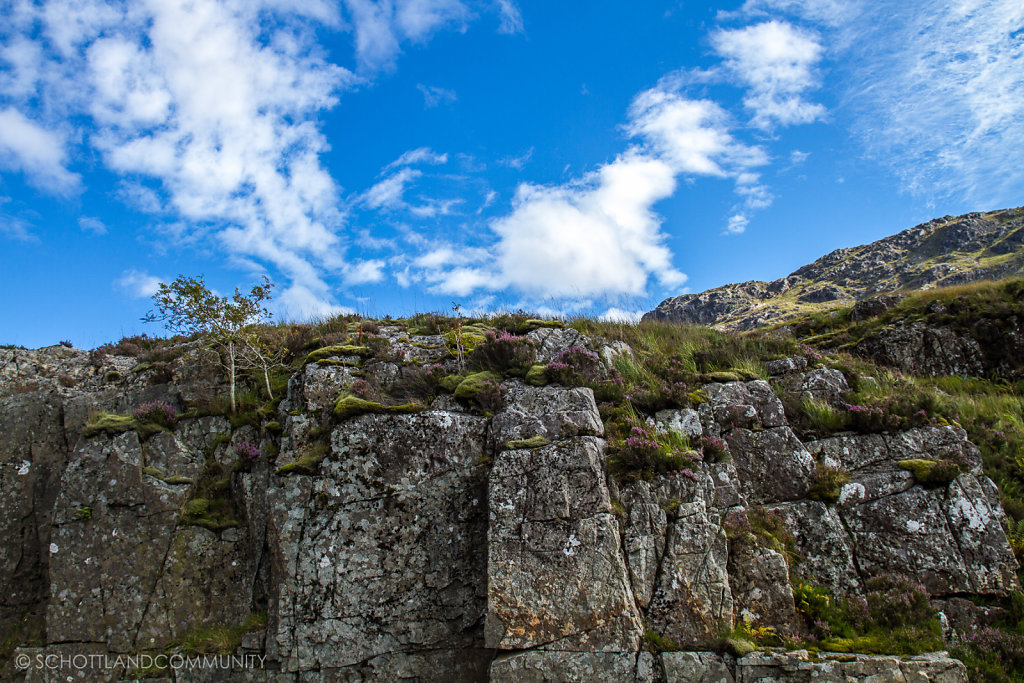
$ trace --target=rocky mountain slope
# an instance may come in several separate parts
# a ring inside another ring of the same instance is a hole
[[[232,653],[259,657],[259,665],[212,671],[177,666],[85,668],[89,680],[147,677],[181,680],[800,681],[814,679],[966,681],[965,665],[941,651],[1008,617],[1009,595],[1020,588],[998,490],[983,471],[981,455],[962,428],[925,415],[913,426],[828,432],[798,426],[791,405],[843,406],[852,382],[868,380],[822,365],[815,356],[769,353],[760,379],[703,365],[713,350],[664,392],[681,391],[672,404],[624,388],[643,353],[621,342],[546,325],[519,337],[457,328],[478,347],[467,360],[450,353],[452,331],[429,335],[401,326],[384,327],[296,357],[283,398],[239,415],[216,414],[224,384],[206,350],[190,342],[149,361],[63,348],[0,350],[0,593],[0,627],[8,647],[2,680],[42,680],[74,671],[23,667],[41,656]],[[372,390],[390,386],[394,400]]]
[[[882,293],[954,285],[981,280],[993,280],[1024,274],[1024,207],[936,219],[867,245],[836,250],[787,276],[771,282],[753,281],[727,285],[698,293],[668,298],[644,316],[644,320],[660,320],[713,326],[730,330],[746,330],[778,323],[800,315],[844,305]]]

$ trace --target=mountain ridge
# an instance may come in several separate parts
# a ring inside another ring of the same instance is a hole
[[[1024,207],[937,218],[868,244],[837,249],[781,278],[768,282],[756,280],[729,284],[699,292],[666,299],[641,319],[709,325],[725,330],[742,331],[777,324],[804,314],[853,303],[882,294],[1005,278],[1024,273]]]

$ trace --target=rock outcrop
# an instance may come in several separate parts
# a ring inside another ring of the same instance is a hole
[[[708,384],[700,409],[664,411],[651,418],[658,429],[722,440],[723,455],[646,481],[609,478],[603,424],[592,390],[506,380],[506,404],[491,416],[445,393],[416,412],[371,412],[336,420],[331,403],[362,374],[402,375],[416,364],[354,358],[306,366],[292,377],[287,397],[259,431],[212,415],[181,420],[170,430],[81,436],[86,415],[101,409],[124,410],[156,397],[183,408],[193,405],[196,388],[178,383],[192,361],[178,358],[170,378],[133,371],[130,360],[113,358],[96,368],[87,353],[58,348],[1,351],[0,583],[9,597],[0,609],[5,630],[34,613],[44,636],[16,654],[171,652],[209,628],[242,633],[235,652],[260,655],[260,668],[232,670],[232,680],[315,681],[354,680],[549,681],[967,680],[963,665],[942,653],[914,658],[762,650],[738,657],[721,653],[722,638],[741,621],[794,634],[800,629],[790,582],[796,575],[841,595],[862,596],[869,578],[898,573],[925,585],[952,624],[964,594],[998,597],[1019,588],[997,495],[963,430],[950,426],[883,435],[840,435],[804,444],[793,431],[772,385],[763,381]],[[730,531],[729,520],[756,512],[775,516],[790,530],[803,560],[793,567],[781,551]],[[905,459],[955,456],[970,467],[946,486],[925,488],[896,463]],[[795,392],[825,396],[844,390],[838,381],[795,359],[777,365]],[[851,479],[834,505],[807,498],[817,465],[846,469]],[[579,335],[544,330],[533,333],[549,358],[568,346],[586,344],[600,357],[602,345]],[[427,355],[433,338],[413,339],[395,327],[384,329],[393,344]],[[0,677],[33,680],[41,672],[18,670],[12,658]],[[96,680],[139,674],[124,667],[90,671]],[[266,456],[245,462],[236,456],[252,440]],[[195,671],[167,670],[171,680],[197,680]],[[218,387],[207,377],[202,393]]]
[[[644,316],[644,320],[663,320],[714,326],[730,330],[747,330],[778,323],[805,313],[854,304],[859,301],[889,292],[960,284],[981,280],[996,280],[1024,273],[1024,209],[1009,209],[982,214],[978,213],[936,219],[867,245],[836,250],[787,276],[771,282],[754,281],[727,285],[702,292],[668,298]],[[895,303],[890,296],[859,308],[858,315],[876,315]]]

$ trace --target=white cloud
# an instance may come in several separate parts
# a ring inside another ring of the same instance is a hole
[[[742,234],[746,229],[750,222],[748,216],[741,214],[734,214],[729,217],[726,228],[726,232],[730,234]]]
[[[556,186],[520,185],[512,202],[512,211],[490,223],[497,240],[489,249],[494,255],[465,264],[448,262],[451,251],[431,251],[414,264],[437,291],[464,296],[475,288],[496,289],[513,288],[533,298],[582,299],[644,295],[652,281],[667,289],[678,289],[687,279],[675,266],[654,205],[675,193],[679,177],[708,176],[735,179],[738,191],[752,206],[762,206],[771,197],[752,170],[769,160],[763,149],[741,143],[729,131],[727,114],[712,101],[690,99],[663,86],[639,93],[631,104],[626,132],[639,141],[609,163],[578,179]]]
[[[395,209],[405,206],[403,194],[408,184],[422,176],[422,172],[416,169],[402,168],[400,170],[382,180],[374,185],[362,195],[362,200],[369,208],[376,209],[384,208],[389,209]]]
[[[351,264],[347,267],[345,275],[345,282],[349,285],[355,285],[381,282],[384,278],[384,274],[383,270],[386,265],[385,261],[378,259],[370,259]]]
[[[822,57],[823,49],[815,33],[795,27],[787,22],[774,20],[738,29],[715,31],[710,38],[716,53],[724,59],[726,68],[750,90],[743,104],[754,113],[751,124],[762,129],[770,129],[774,124],[787,125],[809,123],[824,117],[825,109],[822,105],[804,100],[804,93],[817,87],[817,78],[813,69]]]
[[[468,8],[457,0],[362,0],[344,0],[356,35],[356,56],[362,70],[371,72],[391,68],[400,52],[402,41],[424,42],[440,29],[448,27],[464,30],[470,15]]]
[[[145,298],[150,297],[158,292],[161,279],[144,271],[140,271],[135,269],[131,269],[124,272],[120,278],[115,283],[130,295],[136,298]]]
[[[511,0],[497,0],[500,13],[501,22],[499,28],[499,33],[508,34],[522,33],[524,29],[523,21],[521,13],[517,5]]]
[[[102,235],[107,233],[107,228],[102,221],[93,217],[83,216],[79,218],[78,223],[81,230],[90,232],[96,235]]]
[[[79,187],[80,177],[66,169],[67,156],[62,136],[31,121],[15,108],[0,109],[0,166],[24,173],[31,184],[53,194],[68,195]]]
[[[350,314],[355,312],[353,308],[332,304],[327,299],[327,293],[323,291],[314,291],[300,284],[292,284],[283,291],[276,299],[276,310],[283,317],[300,320],[321,319],[327,318],[337,315]]]
[[[790,160],[792,165],[799,165],[806,161],[810,156],[810,152],[806,152],[793,149],[790,154]]]
[[[448,153],[437,153],[428,147],[420,147],[405,152],[398,158],[387,165],[384,169],[386,171],[397,167],[421,164],[442,165],[448,162]]]
[[[598,316],[599,320],[614,322],[621,322],[634,324],[638,323],[645,311],[643,310],[630,311],[615,307],[611,307]]]
[[[440,87],[421,84],[417,84],[417,88],[424,97],[424,105],[428,108],[433,108],[443,104],[449,104],[457,101],[457,96],[454,90],[447,89]]]

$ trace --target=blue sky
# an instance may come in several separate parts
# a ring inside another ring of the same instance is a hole
[[[0,342],[34,347],[69,338],[80,348],[152,329],[141,322],[156,282],[197,274],[226,294],[267,274],[277,283],[276,314],[294,321],[350,310],[376,317],[450,308],[484,312],[506,309],[630,318],[672,295],[750,279],[775,279],[835,248],[865,243],[934,217],[1024,204],[1024,6],[1017,0],[878,2],[874,0],[742,0],[705,5],[683,2],[529,2],[522,0],[150,0],[124,3],[83,0],[0,1],[0,286]]]

